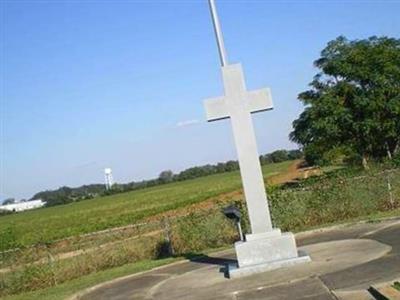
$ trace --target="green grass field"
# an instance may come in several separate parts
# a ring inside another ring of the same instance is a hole
[[[212,197],[241,188],[239,172],[229,172],[186,181],[173,183],[145,189],[63,205],[24,212],[0,217],[0,251],[15,247],[24,246],[40,243],[47,243],[55,240],[77,235],[135,223],[147,217],[173,209],[184,207],[188,205],[200,202]],[[292,161],[262,166],[265,177],[287,170]]]

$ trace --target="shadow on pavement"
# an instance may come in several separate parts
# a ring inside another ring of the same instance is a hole
[[[212,265],[218,265],[222,267],[219,270],[220,273],[224,273],[224,277],[228,277],[228,271],[229,265],[237,265],[237,260],[235,259],[216,257],[211,257],[207,255],[203,254],[193,253],[189,253],[184,255],[185,258],[190,260],[192,262],[205,264]]]

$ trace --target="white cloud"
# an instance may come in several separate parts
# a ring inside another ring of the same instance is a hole
[[[194,120],[187,120],[178,122],[176,125],[177,128],[190,126],[193,125],[200,123],[200,121],[196,119],[192,119]]]

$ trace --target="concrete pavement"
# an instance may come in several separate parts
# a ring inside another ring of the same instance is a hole
[[[228,279],[223,276],[224,268],[226,264],[235,260],[233,250],[220,252],[213,255],[187,262],[180,263],[168,266],[139,275],[133,275],[126,278],[110,282],[81,295],[75,299],[142,299],[158,299],[162,300],[173,299],[278,299],[338,299],[335,295],[343,294],[350,294],[354,290],[362,290],[367,288],[371,285],[390,280],[400,277],[400,220],[392,220],[378,223],[369,223],[337,227],[325,230],[297,234],[296,239],[301,249],[308,252],[312,258],[312,262],[284,269],[281,269],[237,279]]]

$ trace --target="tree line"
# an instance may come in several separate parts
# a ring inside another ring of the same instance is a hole
[[[122,184],[116,183],[107,191],[104,184],[95,184],[85,185],[75,188],[64,186],[57,189],[38,192],[30,200],[41,199],[46,202],[46,206],[52,206],[70,203],[94,198],[94,197],[114,194],[136,190],[168,183],[187,180],[215,174],[239,170],[239,165],[237,161],[232,160],[225,162],[220,162],[214,165],[210,164],[188,168],[176,174],[169,170],[162,171],[156,179],[144,180],[136,182],[131,182]],[[302,158],[303,153],[299,150],[279,150],[260,156],[260,164],[275,163]]]

